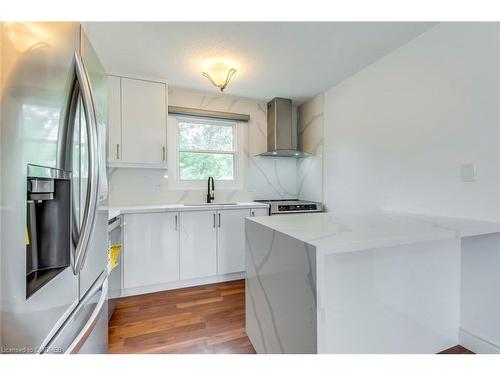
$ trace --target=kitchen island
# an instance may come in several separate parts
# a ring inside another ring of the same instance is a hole
[[[258,353],[435,353],[463,342],[477,351],[494,352],[500,347],[500,320],[494,316],[500,304],[499,279],[494,270],[499,264],[500,227],[499,223],[396,213],[380,213],[368,215],[353,215],[322,213],[282,215],[246,219],[246,327],[248,335]],[[481,269],[474,252],[487,251],[480,258],[489,264],[490,274],[476,277],[474,269]],[[481,278],[485,285],[470,285],[478,282]],[[473,264],[463,264],[462,258]],[[486,287],[487,291],[473,290]]]

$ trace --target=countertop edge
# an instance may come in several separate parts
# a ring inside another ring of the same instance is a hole
[[[261,221],[270,219],[258,218],[246,218],[250,221],[314,247],[325,255],[368,250],[374,250],[378,248],[399,246],[427,242],[454,239],[460,239],[468,237],[500,233],[500,223],[496,222],[438,216],[413,214],[402,212],[386,211],[378,213],[381,215],[389,215],[395,217],[400,217],[405,220],[423,223],[434,226],[434,230],[425,230],[411,234],[401,235],[397,234],[371,238],[369,239],[346,239],[346,241],[333,244],[329,244],[328,241],[335,237],[335,234],[330,234],[320,237],[310,239],[301,237],[292,231],[270,225]]]
[[[146,213],[169,212],[190,211],[215,210],[231,210],[257,208],[269,208],[268,204],[256,202],[239,202],[235,205],[227,205],[214,203],[213,205],[199,205],[188,206],[181,204],[159,205],[148,205],[126,206],[108,206],[109,220],[121,214],[142,213]]]
[[[277,229],[260,222],[258,218],[248,217],[247,220],[262,226],[313,247],[324,255],[329,255],[353,252],[374,250],[382,248],[386,248],[400,246],[436,241],[448,240],[457,238],[457,233],[451,229],[439,228],[434,232],[426,232],[402,236],[400,235],[388,236],[384,238],[377,238],[365,240],[347,240],[341,243],[337,243],[332,246],[328,244],[329,239],[333,236],[329,235],[319,238],[307,239],[299,238],[290,232]]]

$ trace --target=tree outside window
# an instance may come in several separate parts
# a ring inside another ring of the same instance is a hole
[[[178,119],[179,179],[186,181],[196,181],[205,180],[210,176],[217,180],[231,181],[235,180],[236,141],[236,123],[232,122],[225,122],[213,121],[202,119],[189,118],[189,119]]]

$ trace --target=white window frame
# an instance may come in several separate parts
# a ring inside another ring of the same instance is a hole
[[[234,152],[230,152],[234,155],[234,180],[215,180],[216,190],[239,190],[243,188],[244,180],[244,146],[243,124],[237,121],[210,119],[194,116],[187,116],[179,115],[175,116],[169,115],[168,120],[167,135],[168,147],[167,158],[168,172],[169,188],[173,190],[207,190],[207,180],[180,180],[179,151],[179,121],[195,121],[201,123],[230,126],[234,126]],[[227,152],[222,152],[214,151],[214,153],[229,153]]]

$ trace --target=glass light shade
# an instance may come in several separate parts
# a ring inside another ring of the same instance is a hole
[[[227,86],[236,72],[236,69],[232,68],[225,64],[221,63],[216,63],[211,66],[208,72],[203,72],[202,75],[206,77],[213,85],[219,88],[222,92]]]

